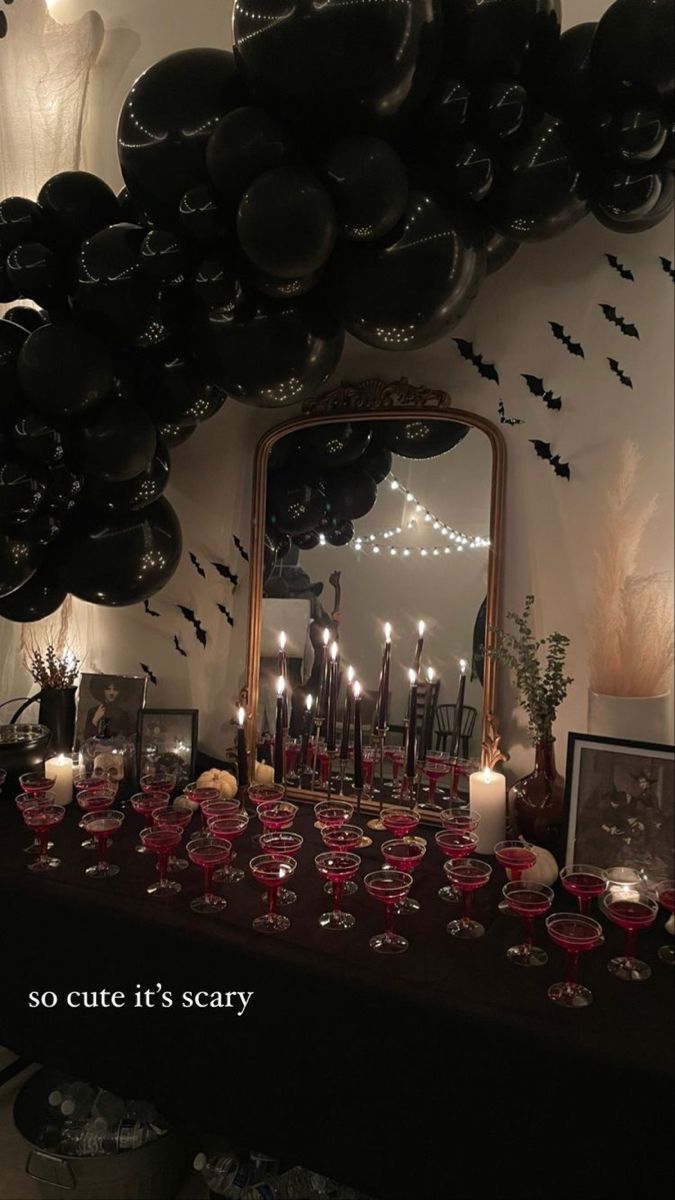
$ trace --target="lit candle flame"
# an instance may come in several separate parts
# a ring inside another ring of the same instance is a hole
[[[283,674],[278,677],[276,688],[278,696],[282,696],[285,690],[285,680]]]
[[[331,643],[330,652],[331,658],[334,663],[337,659],[338,653],[338,643],[335,641]]]
[[[408,673],[409,679],[411,686],[416,682],[417,678],[417,673],[413,669],[409,669]]]
[[[434,669],[430,667],[428,668],[427,669],[427,679],[429,683],[433,683],[434,673]]]
[[[278,642],[279,644],[279,649],[283,652],[285,649],[287,641],[286,635],[284,631],[280,631]]]
[[[350,665],[347,669],[347,678],[348,684],[352,684],[354,680],[355,674],[354,668]]]
[[[355,699],[359,699],[361,695],[361,684],[355,680],[353,686],[353,690]]]
[[[313,704],[313,698],[312,694],[307,694],[305,704],[307,711],[310,712],[312,708]]]
[[[488,784],[492,782],[492,773],[490,767],[486,765],[482,773],[482,777],[484,782]]]
[[[459,659],[460,671],[463,676],[466,672],[468,664],[466,659]]]
[[[390,642],[392,634],[392,626],[388,621],[384,625],[385,642]]]
[[[420,638],[424,635],[425,629],[425,623],[422,619],[418,623],[418,635]]]
[[[325,647],[327,647],[331,637],[329,628],[325,628],[322,635],[323,639],[323,643]]]
[[[240,727],[243,727],[245,723],[245,709],[243,706],[239,706],[237,710],[237,720]]]

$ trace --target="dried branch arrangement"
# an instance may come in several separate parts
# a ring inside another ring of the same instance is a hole
[[[30,652],[29,661],[29,669],[36,683],[43,689],[65,689],[75,685],[79,666],[79,661],[69,649],[59,654],[51,644],[43,650],[35,649]]]

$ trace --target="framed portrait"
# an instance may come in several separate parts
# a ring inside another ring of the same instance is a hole
[[[176,788],[181,788],[187,783],[194,779],[198,732],[198,711],[178,709],[145,709],[138,712],[138,775],[153,773],[158,770],[176,774]]]
[[[122,676],[88,673],[82,673],[78,692],[75,743],[76,751],[89,738],[99,736],[120,736],[135,738],[138,722],[138,712],[145,704],[147,685],[147,677]]]
[[[624,866],[635,868],[642,877],[652,879],[672,873],[674,823],[675,747],[623,740],[578,733],[569,733],[566,778],[566,805],[568,820],[565,861],[569,866],[572,862],[591,863],[605,868]]]

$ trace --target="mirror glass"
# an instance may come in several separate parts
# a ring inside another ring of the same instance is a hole
[[[339,751],[351,673],[361,686],[361,716],[367,775],[371,732],[381,726],[379,704],[386,689],[387,773],[391,778],[405,743],[411,700],[411,669],[418,667],[415,701],[416,756],[429,752],[475,760],[480,754],[484,701],[482,683],[493,486],[493,451],[486,432],[460,420],[401,417],[303,425],[274,443],[268,462],[257,712],[258,755],[272,762],[280,669],[286,677],[286,783],[317,791],[321,783],[321,763],[312,777],[312,747],[302,771],[298,758],[303,729],[316,733],[317,704],[329,655],[337,653],[336,745]],[[333,769],[347,790],[353,771],[353,703],[351,699],[349,760],[334,762]],[[379,687],[388,625],[391,629],[388,688]],[[320,751],[329,732],[325,720],[320,729]]]

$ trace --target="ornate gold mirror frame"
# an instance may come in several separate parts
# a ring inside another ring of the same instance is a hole
[[[372,421],[424,416],[461,422],[483,431],[489,440],[492,451],[491,504],[487,580],[486,649],[494,645],[494,628],[498,623],[503,561],[503,525],[506,461],[505,442],[500,430],[488,420],[477,414],[454,408],[447,392],[411,385],[405,377],[395,382],[369,379],[356,383],[346,383],[304,404],[300,415],[269,430],[261,439],[256,450],[252,506],[248,652],[247,657],[247,686],[243,689],[241,700],[247,711],[247,739],[251,760],[255,762],[256,736],[256,713],[258,701],[267,480],[267,467],[271,449],[282,438],[299,430],[344,419]],[[496,663],[488,652],[484,663],[482,749],[482,764],[493,767],[504,758],[500,751],[495,705]],[[316,794],[289,788],[295,798],[314,801]],[[364,800],[363,807],[377,808],[376,802]]]

